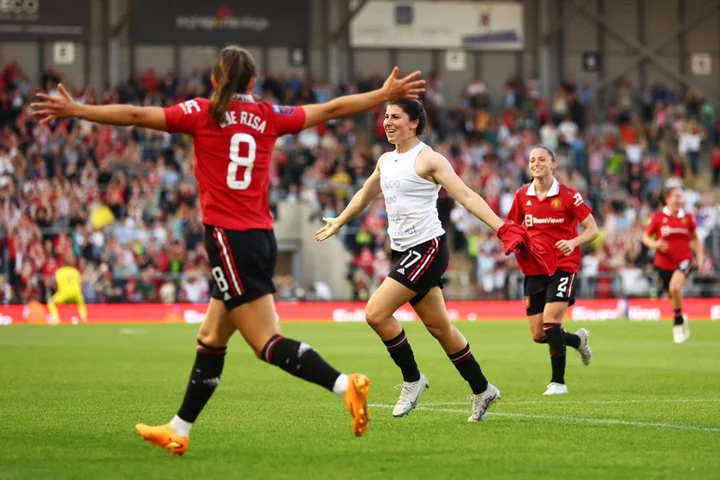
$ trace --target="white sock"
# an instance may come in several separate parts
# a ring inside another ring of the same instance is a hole
[[[170,423],[171,428],[179,435],[188,436],[191,430],[192,424],[182,419],[176,415],[173,418]]]
[[[336,380],[333,388],[333,392],[337,395],[342,398],[347,390],[348,386],[348,376],[345,374],[340,374]]]

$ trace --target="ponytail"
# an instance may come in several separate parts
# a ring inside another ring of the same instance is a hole
[[[222,123],[234,95],[246,93],[251,81],[257,76],[255,63],[249,52],[236,46],[228,46],[221,51],[213,69],[213,74],[218,86],[211,96],[210,115],[213,121],[218,125]]]

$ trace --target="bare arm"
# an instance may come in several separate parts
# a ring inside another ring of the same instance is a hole
[[[435,152],[429,152],[426,154],[422,152],[419,159],[422,158],[421,162],[417,163],[418,173],[422,176],[428,175],[437,183],[442,186],[449,192],[452,197],[460,203],[469,211],[479,219],[496,231],[505,223],[489,206],[483,198],[471,189],[459,178],[446,158]]]
[[[352,219],[361,213],[377,195],[381,192],[380,175],[380,167],[384,157],[383,155],[378,161],[375,169],[371,175],[365,182],[363,186],[353,197],[347,206],[337,218],[322,218],[327,224],[315,233],[316,240],[323,241],[334,235],[338,230]]]
[[[643,232],[642,242],[646,247],[651,249],[656,250],[660,249],[664,243],[648,234],[647,232]]]
[[[350,95],[337,98],[325,103],[302,106],[306,116],[303,128],[308,128],[336,118],[341,118],[370,109],[376,105],[399,98],[412,98],[417,99],[424,91],[425,80],[419,80],[420,70],[400,79],[397,78],[399,70],[396,66],[381,88],[367,93]]]
[[[598,228],[595,220],[592,214],[590,214],[580,223],[584,228],[584,230],[579,236],[575,238],[576,246],[580,247],[593,241],[597,238],[598,232]]]
[[[705,267],[703,266],[704,262],[704,254],[705,254],[703,245],[696,233],[695,232],[690,242],[691,247],[695,253],[696,261],[698,268],[701,270]]]
[[[165,131],[167,127],[163,109],[158,107],[140,107],[129,105],[86,105],[75,102],[62,84],[58,88],[60,95],[55,98],[43,93],[36,94],[43,101],[33,103],[34,114],[43,117],[42,123],[55,119],[75,117],[89,121],[103,124],[123,126],[131,125]]]
[[[85,105],[77,104],[77,113],[73,116],[97,123],[122,126],[130,126],[130,125],[158,130],[162,131],[166,131],[166,125],[165,114],[162,108],[158,107],[141,107],[130,105]]]
[[[575,249],[593,241],[598,236],[598,228],[595,220],[592,214],[589,214],[581,223],[585,230],[579,235],[573,239],[569,240],[559,240],[555,245],[565,256],[570,255]]]
[[[379,169],[380,161],[378,165],[359,191],[355,193],[348,205],[336,219],[340,227],[344,225],[365,210],[371,201],[381,193],[380,176]]]
[[[643,232],[642,241],[643,245],[648,248],[650,249],[654,249],[655,239],[646,232]]]

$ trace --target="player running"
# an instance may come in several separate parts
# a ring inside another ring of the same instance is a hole
[[[104,124],[132,125],[191,136],[195,154],[194,169],[198,182],[205,234],[205,244],[211,264],[214,284],[206,316],[199,332],[196,358],[182,405],[169,424],[161,426],[136,425],[137,432],[145,439],[174,454],[181,455],[187,450],[190,428],[218,386],[223,369],[227,343],[237,329],[260,359],[277,366],[291,374],[323,387],[342,398],[351,414],[355,436],[362,435],[367,430],[369,379],[361,374],[344,375],[331,366],[309,345],[284,337],[278,324],[272,295],[275,291],[272,277],[277,257],[277,248],[268,201],[269,172],[272,150],[278,136],[294,134],[332,119],[344,117],[396,98],[416,97],[424,91],[424,81],[418,80],[420,71],[399,79],[397,66],[380,89],[362,94],[346,96],[321,104],[298,107],[275,106],[265,102],[256,102],[251,94],[257,79],[256,65],[247,50],[230,45],[221,51],[212,73],[213,93],[211,99],[195,98],[169,108],[141,107],[126,105],[91,106],[75,103],[64,88],[59,87],[60,96],[56,98],[40,93],[41,102],[33,104],[36,115],[43,116],[45,122],[56,118],[75,117]]]
[[[374,171],[338,218],[324,218],[326,225],[316,232],[316,240],[323,241],[334,235],[342,226],[361,213],[382,190],[389,220],[388,232],[391,242],[393,264],[390,273],[370,298],[366,307],[366,321],[384,343],[391,357],[402,372],[403,383],[399,399],[392,412],[395,417],[405,416],[417,405],[420,394],[428,387],[428,379],[420,372],[411,347],[403,328],[392,314],[408,301],[427,329],[438,341],[460,374],[470,385],[473,394],[469,423],[484,420],[488,408],[500,398],[499,390],[488,382],[471,351],[467,340],[450,321],[441,290],[441,278],[449,264],[449,254],[446,237],[438,216],[436,205],[439,191],[443,187],[470,212],[496,230],[504,243],[514,243],[513,250],[522,244],[515,236],[524,234],[519,226],[506,226],[481,197],[464,184],[454,171],[447,159],[419,140],[418,135],[423,132],[427,123],[426,114],[421,103],[410,98],[392,101],[386,108],[384,127],[388,140],[396,149],[381,156]]]
[[[510,221],[524,225],[530,237],[540,236],[556,248],[557,271],[551,276],[529,271],[525,272],[524,289],[526,310],[532,335],[535,342],[549,345],[552,371],[552,379],[543,395],[568,394],[564,378],[566,363],[566,345],[576,348],[584,365],[589,365],[592,357],[588,341],[588,331],[582,327],[574,335],[562,329],[562,320],[569,306],[575,303],[574,281],[581,263],[581,254],[579,247],[592,241],[597,237],[598,229],[590,208],[584,201],[580,193],[569,187],[559,183],[553,174],[557,165],[554,151],[544,146],[538,145],[530,151],[529,168],[533,181],[516,192],[508,217]],[[578,235],[578,221],[585,227],[583,233]]]
[[[51,324],[58,325],[61,321],[57,305],[76,304],[82,323],[87,323],[87,309],[82,292],[81,281],[81,273],[74,267],[66,262],[63,266],[56,271],[55,275],[57,290],[55,294],[48,300],[47,307],[52,317]]]
[[[668,293],[674,313],[673,339],[676,344],[681,344],[689,339],[690,333],[687,320],[682,312],[683,290],[690,274],[694,270],[692,250],[695,251],[697,264],[702,266],[704,253],[702,244],[699,240],[696,231],[696,223],[693,215],[683,210],[683,190],[678,187],[672,187],[665,190],[663,197],[665,206],[653,215],[644,233],[642,241],[645,246],[655,250],[654,265],[659,274],[662,290]]]

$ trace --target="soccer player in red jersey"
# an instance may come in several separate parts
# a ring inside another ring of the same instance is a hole
[[[557,272],[551,276],[537,272],[525,272],[524,290],[526,310],[532,335],[535,342],[548,344],[551,359],[552,377],[544,395],[567,394],[567,388],[564,377],[566,362],[566,346],[570,345],[577,350],[584,364],[588,365],[591,360],[591,350],[588,345],[588,331],[581,328],[575,335],[562,329],[562,320],[569,306],[575,303],[574,281],[581,263],[581,253],[579,248],[595,239],[598,231],[591,209],[584,201],[580,193],[558,181],[553,175],[557,164],[554,152],[545,146],[538,145],[530,151],[529,168],[533,181],[516,192],[508,217],[512,222],[524,224],[530,237],[541,236],[557,249]],[[584,226],[583,234],[578,234],[578,221]]]
[[[307,381],[317,384],[338,395],[345,403],[352,416],[354,434],[359,437],[367,429],[369,380],[362,374],[344,375],[330,366],[308,345],[282,336],[277,320],[272,294],[276,291],[272,279],[277,256],[277,248],[268,201],[269,172],[272,148],[279,136],[296,133],[335,118],[341,118],[398,98],[417,98],[424,90],[424,81],[419,79],[420,71],[399,79],[397,66],[381,88],[367,93],[341,97],[323,104],[289,107],[255,101],[251,94],[256,84],[257,73],[255,64],[248,51],[230,45],[221,51],[212,73],[213,93],[211,99],[195,98],[169,108],[116,105],[95,106],[76,103],[61,85],[58,98],[39,93],[41,101],[34,103],[35,114],[42,117],[44,122],[59,118],[76,117],[103,124],[132,125],[191,136],[195,154],[194,169],[198,182],[205,234],[205,244],[212,268],[214,286],[206,317],[200,328],[196,358],[182,405],[170,424],[154,427],[140,424],[135,428],[143,438],[174,454],[182,455],[187,449],[190,428],[218,385],[223,368],[227,343],[237,329],[259,358]]]
[[[696,258],[699,265],[703,264],[703,247],[697,236],[695,219],[692,214],[683,211],[683,190],[678,187],[671,187],[665,191],[663,197],[665,206],[653,215],[643,235],[643,244],[649,248],[655,250],[654,263],[659,275],[662,288],[669,296],[674,312],[673,339],[676,344],[681,344],[688,340],[690,333],[687,321],[682,312],[682,300],[683,290],[693,267],[692,249],[696,254]]]

